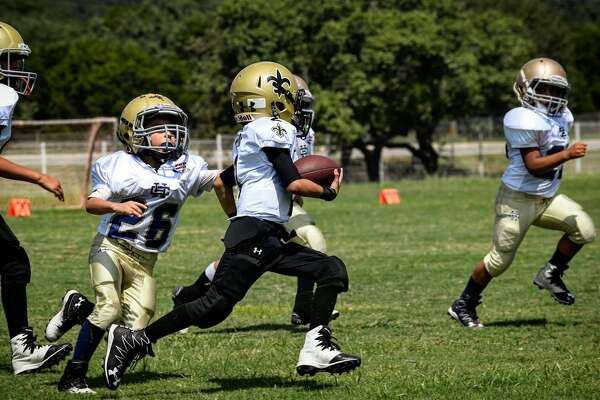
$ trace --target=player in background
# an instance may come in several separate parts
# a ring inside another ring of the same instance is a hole
[[[325,371],[339,373],[349,371],[360,365],[360,358],[341,353],[339,346],[332,341],[331,331],[327,326],[339,292],[348,291],[348,278],[345,265],[339,258],[326,255],[295,243],[283,243],[289,236],[284,227],[291,211],[293,194],[332,201],[338,194],[342,177],[338,170],[330,188],[301,178],[291,158],[297,130],[308,132],[312,117],[302,113],[300,107],[304,91],[298,90],[296,81],[290,71],[282,65],[271,62],[259,62],[248,66],[237,74],[230,88],[230,96],[236,122],[243,124],[234,144],[234,167],[228,168],[226,182],[235,183],[241,188],[237,205],[237,214],[231,221],[224,238],[225,249],[213,281],[205,295],[198,299],[181,305],[141,330],[136,331],[116,325],[110,327],[104,369],[107,386],[112,389],[117,388],[125,371],[130,364],[150,353],[150,344],[193,324],[203,329],[215,326],[226,318],[258,278],[267,271],[294,276],[304,276],[317,282],[310,326],[296,368],[300,375]]]
[[[72,348],[70,344],[48,345],[41,346],[36,343],[36,338],[28,321],[26,285],[30,282],[31,273],[29,259],[19,241],[0,215],[0,287],[2,303],[6,317],[12,353],[12,366],[14,374],[37,371],[58,363],[68,355]],[[28,95],[32,92],[37,74],[25,71],[24,62],[31,52],[19,33],[7,23],[0,22],[0,153],[11,138],[12,116],[20,95]],[[60,183],[57,179],[0,157],[0,177],[33,183],[50,192],[61,201],[64,201],[64,194]]]
[[[292,241],[326,254],[327,250],[326,241],[321,231],[316,225],[314,220],[303,208],[303,197],[294,195],[293,200],[293,208],[288,223],[284,225],[288,232],[295,231]],[[172,299],[175,307],[197,299],[206,293],[213,279],[219,264],[219,259],[210,263],[193,284],[189,286],[178,286],[172,290]],[[304,325],[310,323],[311,309],[315,282],[309,278],[297,277],[297,290],[290,322],[295,325]],[[308,132],[297,135],[295,147],[292,158],[295,161],[300,158],[313,154],[315,142],[315,132],[311,127]],[[301,107],[304,114],[311,117],[311,126],[314,119],[313,103],[315,99],[306,82],[300,76],[295,75],[298,88],[304,90]],[[336,309],[332,311],[331,320],[335,319],[340,315]]]
[[[58,390],[74,393],[95,393],[88,386],[85,379],[89,362],[107,328],[117,321],[132,329],[140,329],[146,326],[154,314],[156,298],[156,288],[153,271],[159,253],[167,251],[178,223],[179,213],[189,195],[196,197],[213,188],[224,210],[232,215],[236,212],[232,189],[223,185],[217,170],[207,170],[207,163],[200,157],[187,154],[188,140],[187,115],[169,99],[157,94],[145,94],[134,99],[123,109],[117,134],[126,149],[101,158],[94,163],[92,170],[92,189],[86,201],[86,211],[102,217],[90,250],[89,261],[92,283],[96,297],[95,305],[73,289],[64,296],[62,308],[50,321],[46,330],[48,340],[56,340],[77,323],[82,323],[72,361],[70,360],[58,385]]]
[[[569,160],[586,156],[586,144],[578,141],[569,146],[569,131],[573,123],[573,117],[567,106],[567,98],[570,88],[565,71],[559,63],[547,58],[536,58],[526,63],[519,71],[514,86],[515,93],[522,106],[511,110],[504,116],[504,132],[507,142],[507,154],[509,164],[502,177],[502,181],[496,199],[495,211],[496,217],[491,251],[476,265],[461,296],[448,308],[448,314],[464,326],[471,328],[483,328],[475,310],[480,301],[482,292],[491,280],[504,272],[511,264],[518,248],[531,225],[564,232],[552,256],[540,269],[533,282],[538,288],[547,290],[559,304],[572,305],[576,298],[567,288],[562,279],[570,261],[584,245],[593,241],[596,236],[596,230],[591,219],[578,203],[558,192],[563,170],[563,164]]]

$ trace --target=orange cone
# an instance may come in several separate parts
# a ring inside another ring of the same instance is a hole
[[[8,217],[27,217],[31,216],[31,200],[24,198],[10,198],[9,202],[7,214]]]
[[[397,189],[389,188],[385,189],[382,189],[379,193],[379,203],[381,204],[385,204],[389,205],[394,204],[400,204],[401,200],[401,199],[398,193]]]

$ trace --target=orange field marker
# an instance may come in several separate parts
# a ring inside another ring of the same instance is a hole
[[[381,204],[385,204],[389,205],[394,204],[400,204],[401,200],[401,199],[397,190],[397,189],[392,188],[388,188],[386,189],[382,189],[379,193],[379,203]]]
[[[7,213],[7,217],[27,217],[31,216],[31,200],[24,198],[10,198]]]

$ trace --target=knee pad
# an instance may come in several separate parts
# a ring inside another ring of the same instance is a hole
[[[568,238],[573,242],[577,244],[583,245],[588,244],[594,241],[597,235],[596,229],[590,216],[584,211],[580,209],[574,217],[576,230],[569,234]]]
[[[348,291],[349,281],[346,267],[342,260],[335,256],[330,256],[325,258],[325,260],[321,262],[321,269],[319,275],[316,281],[317,287],[330,286],[335,286],[339,288],[341,293]]]
[[[497,277],[506,271],[511,264],[515,256],[515,252],[511,251],[506,252],[498,250],[494,247],[484,258],[484,262],[485,268],[489,274],[493,277]]]
[[[12,246],[7,246],[6,253],[1,256],[6,259],[3,262],[4,266],[2,270],[1,281],[1,285],[18,284],[25,285],[29,283],[31,279],[31,271],[29,259],[24,249],[19,245]]]
[[[305,225],[300,227],[295,230],[298,237],[302,239],[311,249],[318,251],[322,253],[327,253],[326,241],[321,231],[317,226],[313,225]]]
[[[192,323],[197,327],[205,329],[216,325],[226,319],[231,313],[234,307],[237,302],[233,299],[221,293],[218,288],[212,285],[207,292],[206,295],[192,302],[185,304],[188,314],[192,319]]]

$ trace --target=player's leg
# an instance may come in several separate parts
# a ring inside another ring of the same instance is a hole
[[[198,299],[177,307],[142,330],[135,331],[114,325],[109,329],[109,341],[104,364],[106,383],[109,388],[116,390],[125,371],[132,361],[151,353],[151,343],[193,325],[203,328],[214,326],[224,320],[231,312],[236,303],[244,297],[248,290],[274,260],[278,258],[281,247],[279,239],[270,233],[271,225],[254,218],[244,217],[232,221],[225,236],[225,250],[213,281],[205,295]]]
[[[203,272],[192,285],[186,286],[177,286],[172,291],[172,296],[173,306],[176,307],[180,305],[200,298],[207,292],[214,278],[220,260],[216,260],[208,264],[208,265]]]
[[[50,319],[46,327],[45,333],[46,339],[52,342],[56,341],[77,324],[82,324],[92,311],[94,307],[93,303],[89,301],[87,297],[76,290],[72,289],[67,291],[61,300],[61,307],[57,313]]]
[[[320,229],[316,226],[313,218],[298,204],[294,202],[291,216],[289,221],[285,226],[288,231],[295,231],[296,235],[291,241],[302,245],[325,254],[327,252],[326,241]],[[311,311],[315,282],[308,278],[298,277],[296,294],[291,319],[291,324],[298,325],[309,324],[311,317]],[[332,315],[332,319],[336,319],[339,314],[335,309]]]
[[[533,224],[540,227],[566,232],[559,241],[554,253],[545,265],[544,264],[532,282],[541,289],[547,289],[558,303],[569,305],[575,302],[575,295],[569,291],[562,280],[562,276],[567,269],[570,261],[584,245],[592,242],[596,236],[596,232],[593,222],[588,214],[576,202],[564,195],[559,195],[552,199],[547,208]]]
[[[474,328],[484,327],[477,315],[476,308],[480,303],[482,293],[492,279],[502,274],[511,264],[518,248],[531,224],[538,214],[538,208],[543,200],[534,198],[523,193],[511,190],[502,184],[496,197],[495,212],[495,220],[492,247],[490,251],[481,261],[477,263],[460,297],[454,301],[448,310],[448,314],[465,327]]]
[[[33,331],[28,325],[26,286],[29,282],[31,276],[29,259],[24,249],[20,246],[19,241],[0,215],[0,247],[2,251],[2,256],[0,260],[0,288],[2,303],[7,322],[12,352],[12,367],[15,374],[37,371],[55,364],[61,361],[68,355],[72,348],[70,344],[66,344],[39,346],[35,341]]]
[[[270,271],[286,275],[299,276],[311,279],[316,282],[316,288],[312,305],[310,326],[305,338],[304,345],[300,353],[296,371],[301,375],[309,374],[313,375],[318,372],[340,373],[350,371],[358,367],[361,361],[359,357],[342,353],[339,346],[332,341],[331,331],[328,325],[337,300],[338,293],[348,291],[348,277],[345,264],[337,257],[326,255],[295,243],[287,243],[283,246],[282,253],[283,257],[273,265],[269,267]]]
[[[93,393],[85,381],[89,362],[104,335],[107,328],[115,321],[121,318],[121,311],[120,298],[122,282],[122,269],[120,265],[121,261],[125,257],[116,245],[101,236],[97,236],[92,245],[89,258],[91,281],[95,292],[96,302],[92,312],[83,322],[80,329],[72,359],[68,364],[58,384],[58,390],[74,393]]]
[[[156,254],[146,254],[135,260],[131,259],[125,264],[123,264],[123,277],[121,302],[122,310],[122,321],[125,326],[131,329],[136,330],[145,328],[154,315],[156,303],[156,283],[153,277],[153,270],[156,259]]]

